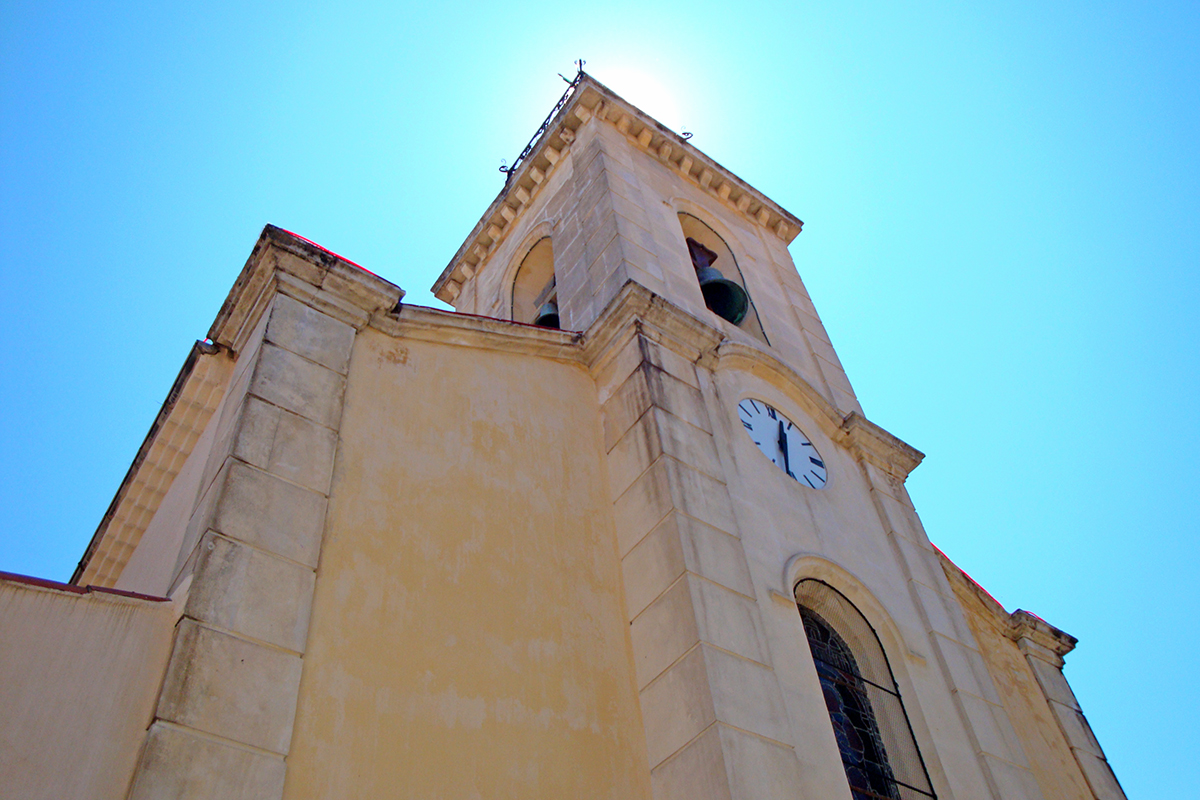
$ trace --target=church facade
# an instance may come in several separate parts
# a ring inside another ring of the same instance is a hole
[[[581,72],[433,288],[454,313],[404,304],[401,289],[303,238],[268,225],[204,340],[195,346],[69,586],[9,575],[0,580],[0,682],[9,714],[0,724],[0,774],[16,796],[58,798],[654,798],[1052,799],[1125,798],[1061,670],[1076,640],[1030,613],[1006,611],[930,544],[903,484],[923,455],[866,418],[787,250],[803,223],[647,115]]]

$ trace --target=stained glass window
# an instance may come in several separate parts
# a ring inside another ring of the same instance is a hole
[[[798,606],[853,800],[912,800],[935,797],[919,753],[893,677],[875,633],[865,619],[844,596],[822,581],[806,580],[796,586]]]

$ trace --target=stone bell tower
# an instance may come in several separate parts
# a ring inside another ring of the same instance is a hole
[[[803,222],[583,72],[508,176],[509,180],[433,287],[436,295],[462,312],[580,331],[596,385],[639,700],[655,797],[841,797],[849,783],[854,797],[1123,797],[1061,676],[1061,657],[1014,630],[1029,628],[997,607],[981,612],[969,603],[975,585],[930,545],[903,484],[924,455],[867,420],[787,249]],[[864,714],[877,718],[854,731],[839,729],[814,639],[821,616],[852,618],[834,635],[860,663],[862,686],[875,648],[882,688],[863,693]],[[988,616],[997,613],[1005,627],[1004,651],[1042,692],[1032,698],[997,682]],[[846,735],[875,738],[875,762],[855,766]],[[798,476],[789,462],[788,444],[820,467]],[[1071,638],[1046,625],[1054,649]],[[869,632],[854,646],[854,624]],[[757,411],[771,428],[753,427]]]
[[[513,319],[513,285],[524,260],[540,241],[551,240],[562,329],[586,331],[627,283],[633,282],[710,323],[733,341],[769,345],[843,414],[861,409],[787,250],[804,223],[669,130],[583,74],[564,120],[548,129],[530,152],[513,168],[504,191],[493,202],[433,287],[436,296],[462,312]],[[719,253],[714,266],[747,290],[752,308],[738,326],[709,314],[685,240],[709,241]]]

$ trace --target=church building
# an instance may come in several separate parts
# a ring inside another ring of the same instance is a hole
[[[91,800],[393,798],[420,800],[1119,800],[1125,797],[1061,670],[1076,640],[1028,611],[1009,613],[930,543],[904,486],[924,455],[866,418],[788,251],[803,222],[581,70],[433,287],[454,312],[404,304],[402,289],[300,236],[267,226],[203,340],[195,345],[69,584],[0,575],[0,775],[7,797]]]

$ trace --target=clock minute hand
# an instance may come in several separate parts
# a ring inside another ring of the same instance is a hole
[[[783,457],[785,472],[789,475],[793,474],[791,472],[786,432],[782,421],[778,422],[778,445]]]

